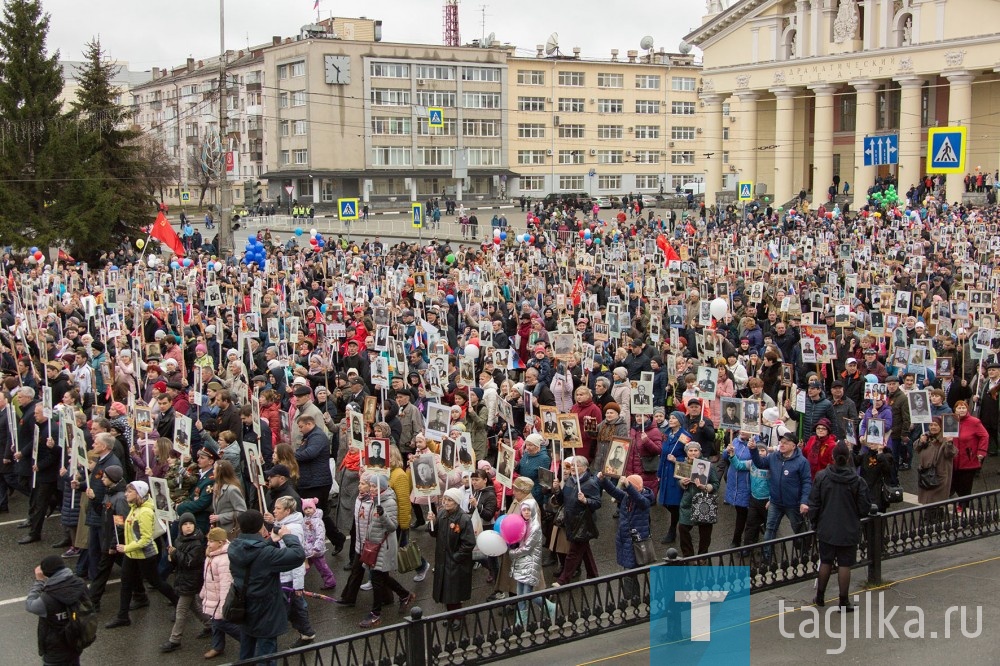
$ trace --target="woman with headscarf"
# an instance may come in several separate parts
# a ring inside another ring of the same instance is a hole
[[[464,498],[461,490],[453,487],[446,490],[440,499],[440,507],[437,513],[432,513],[427,517],[433,524],[436,537],[434,578],[433,583],[433,599],[438,603],[444,604],[449,611],[459,609],[463,602],[471,598],[473,561],[472,552],[476,544],[476,540],[469,515],[462,511],[461,506]],[[461,626],[456,619],[451,626],[452,631],[457,631]]]
[[[529,594],[539,588],[542,578],[542,563],[543,536],[538,505],[533,498],[527,497],[520,503],[516,514],[508,514],[507,520],[523,520],[526,524],[526,530],[520,541],[509,549],[508,553],[511,561],[510,574],[516,585],[516,595],[521,596]],[[526,628],[528,619],[528,605],[526,601],[519,601],[517,613],[518,625]],[[554,622],[556,607],[555,601],[543,600],[550,620]],[[537,597],[533,600],[536,605],[541,606],[543,599]]]
[[[350,534],[352,544],[358,538],[354,531],[355,525],[353,513],[354,504],[358,496],[361,466],[361,451],[350,446],[349,424],[346,418],[341,421],[338,431],[338,452],[336,458],[339,462],[337,466],[335,477],[339,487],[338,505],[332,516],[339,532],[343,534]],[[343,568],[348,571],[354,560],[354,548],[349,549],[349,563]],[[341,551],[343,544],[335,545],[334,556]]]
[[[633,546],[633,536],[639,540],[648,538],[651,534],[650,523],[650,510],[655,501],[653,492],[644,485],[643,477],[635,473],[624,478],[623,482],[615,483],[601,473],[597,473],[602,489],[614,498],[620,508],[618,526],[615,537],[616,562],[625,570],[638,567]],[[635,578],[629,577],[623,580],[623,585],[626,596],[631,597],[638,593],[639,587]]]
[[[822,417],[814,424],[814,435],[808,440],[803,448],[803,452],[809,462],[813,480],[818,473],[833,463],[833,450],[837,443],[836,437],[832,431],[832,425],[829,419]]]
[[[674,476],[675,464],[685,460],[685,445],[691,441],[691,435],[686,429],[686,417],[681,411],[673,411],[667,419],[667,433],[661,447],[661,452],[657,476],[659,480],[657,500],[660,504],[666,507],[671,517],[671,525],[665,537],[660,542],[664,544],[672,544],[676,539],[677,527],[679,523],[679,508],[683,491],[677,480]]]
[[[682,479],[678,482],[683,489],[683,494],[680,505],[679,524],[679,529],[681,552],[683,557],[692,557],[695,553],[691,537],[692,528],[697,524],[699,536],[698,551],[699,555],[709,552],[714,524],[709,522],[695,522],[696,518],[694,514],[694,499],[697,494],[717,495],[719,486],[718,476],[714,465],[709,465],[707,483],[699,477]],[[703,450],[698,442],[691,442],[686,445],[686,455],[689,460],[696,460],[703,457]]]
[[[934,488],[918,488],[918,504],[924,505],[947,500],[951,493],[954,462],[957,452],[952,438],[944,439],[942,429],[942,420],[940,416],[933,416],[927,432],[921,435],[915,447],[918,471],[928,468],[935,468],[941,484]],[[891,459],[891,452],[887,456]],[[942,513],[936,510],[935,514]]]
[[[631,445],[628,450],[623,472],[625,476],[638,475],[642,479],[644,487],[650,490],[655,504],[657,481],[656,472],[658,468],[663,439],[663,434],[652,421],[649,415],[641,414],[635,414],[635,427],[630,430]]]

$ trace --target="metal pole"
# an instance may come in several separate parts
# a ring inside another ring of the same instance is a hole
[[[218,172],[219,184],[219,251],[221,256],[226,257],[232,255],[234,251],[233,229],[229,211],[230,205],[230,197],[229,182],[226,167],[226,146],[224,128],[226,109],[227,90],[226,81],[226,56],[224,30],[225,21],[224,0],[219,0],[220,54],[219,105],[219,168]]]

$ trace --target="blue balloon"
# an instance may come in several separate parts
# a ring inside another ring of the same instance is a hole
[[[326,313],[328,308],[327,304],[322,304],[320,307],[321,314],[322,313]]]
[[[507,233],[505,232],[501,232],[500,237],[502,241],[505,241],[507,238]]]
[[[171,269],[172,269],[176,270],[180,268],[180,264],[176,261],[172,261],[170,264]]]
[[[298,236],[302,236],[304,232],[303,232],[302,228],[296,228],[294,231],[295,235]]]
[[[501,523],[509,516],[506,514],[501,514],[493,524],[493,530],[499,534],[501,533]]]
[[[450,304],[454,304],[456,300],[454,295],[450,294],[449,293],[446,297],[447,302]]]
[[[29,251],[32,255],[33,254],[39,251],[37,247],[34,246],[29,249]]]

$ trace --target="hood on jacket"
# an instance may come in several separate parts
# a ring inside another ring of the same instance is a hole
[[[214,542],[208,541],[209,548],[206,552],[206,557],[210,558],[222,555],[227,554],[231,542],[227,541],[220,543],[217,548],[211,550],[211,544]]]
[[[83,580],[75,576],[71,569],[64,567],[43,582],[43,591],[52,596],[54,599],[63,604],[71,604],[76,602],[86,591],[87,585]]]
[[[824,470],[828,478],[837,483],[846,484],[852,483],[858,476],[856,469],[849,466],[840,466],[832,464]]]
[[[278,528],[291,525],[299,525],[304,527],[304,517],[302,513],[298,512],[293,512],[284,518],[275,522],[274,526]]]

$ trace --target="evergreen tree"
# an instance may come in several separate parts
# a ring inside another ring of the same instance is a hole
[[[60,132],[60,104],[58,98],[64,88],[57,53],[47,56],[46,41],[49,28],[49,15],[43,14],[39,0],[6,0],[0,20],[0,242],[18,246],[43,245],[53,238],[53,209],[49,204],[57,199],[59,182],[55,177],[59,162],[59,145],[52,137]]]

